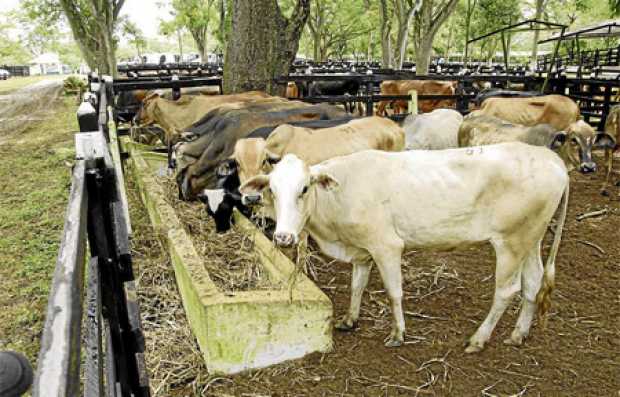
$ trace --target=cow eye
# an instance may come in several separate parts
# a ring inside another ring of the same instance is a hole
[[[303,189],[301,195],[302,196],[306,194],[308,190],[308,186],[306,184]]]
[[[571,140],[571,145],[576,146],[578,146],[578,141],[576,139],[572,139],[574,140]]]

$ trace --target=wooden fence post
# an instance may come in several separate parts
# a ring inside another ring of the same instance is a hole
[[[410,90],[408,94],[412,97],[411,98],[409,102],[409,112],[412,114],[418,114],[418,101],[417,90]]]

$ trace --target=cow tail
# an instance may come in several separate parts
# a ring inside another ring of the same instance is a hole
[[[567,213],[569,194],[569,182],[567,182],[560,205],[561,211],[557,219],[557,224],[552,245],[544,267],[542,282],[541,287],[536,297],[536,302],[538,306],[538,319],[542,326],[546,326],[546,319],[545,315],[548,311],[551,305],[551,293],[555,286],[555,261],[561,240],[562,233]]]

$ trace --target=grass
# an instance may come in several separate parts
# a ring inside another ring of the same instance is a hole
[[[75,97],[61,97],[51,104],[43,120],[34,123],[21,133],[10,136],[0,144],[0,219],[0,350],[12,350],[24,352],[34,365],[39,348],[39,342],[44,320],[48,294],[60,242],[69,190],[71,165],[74,155],[73,132],[78,130],[75,114]],[[29,83],[37,80],[30,77]],[[1,81],[0,90],[4,88]]]
[[[7,80],[0,80],[0,95],[4,95],[40,81],[47,79],[61,79],[67,76],[61,75],[47,75],[45,76],[38,76],[16,77],[12,77]]]

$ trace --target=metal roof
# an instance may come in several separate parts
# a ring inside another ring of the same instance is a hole
[[[566,25],[539,20],[534,19],[530,19],[511,25],[502,28],[485,34],[472,39],[468,40],[467,44],[470,44],[479,40],[495,35],[507,32],[511,33],[522,32],[555,30],[559,29],[563,29],[567,27]]]
[[[620,36],[620,19],[615,19],[596,23],[573,31],[567,32],[563,34],[557,33],[546,39],[538,41],[538,44],[541,44],[554,41],[580,38],[578,39],[600,38]]]

